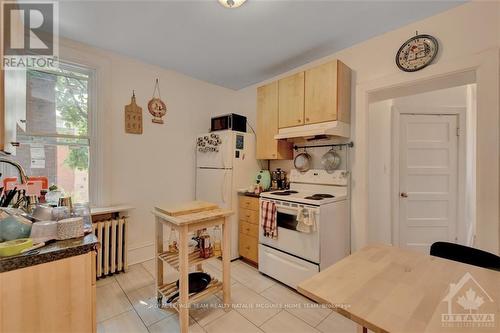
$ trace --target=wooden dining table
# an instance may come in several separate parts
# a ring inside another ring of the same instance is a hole
[[[387,245],[370,245],[345,258],[323,271],[299,284],[298,291],[319,303],[327,305],[337,312],[360,325],[360,329],[364,332],[368,329],[374,332],[422,332],[431,333],[452,332],[457,333],[468,332],[481,333],[500,332],[500,272],[453,261]]]

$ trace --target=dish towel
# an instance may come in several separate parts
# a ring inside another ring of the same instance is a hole
[[[263,233],[264,237],[272,238],[273,239],[277,239],[278,235],[278,230],[276,220],[276,216],[277,212],[276,205],[274,202],[263,201],[261,204],[261,224],[263,228]]]
[[[311,233],[312,231],[316,231],[316,223],[314,211],[312,211],[306,208],[303,208],[299,210],[299,211],[296,219],[298,223],[297,222],[296,230],[304,233]]]

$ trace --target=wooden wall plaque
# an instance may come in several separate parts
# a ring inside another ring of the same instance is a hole
[[[133,93],[130,104],[125,106],[125,132],[132,134],[142,134],[143,132],[142,108],[137,105],[136,102],[135,93]]]

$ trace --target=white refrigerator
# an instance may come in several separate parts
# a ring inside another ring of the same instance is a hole
[[[238,190],[246,189],[255,182],[255,177],[260,167],[255,156],[255,138],[254,134],[227,130],[204,134],[197,137],[196,148],[196,200],[200,200],[215,203],[221,207],[234,210],[235,214],[231,216],[231,259],[239,258],[238,243]]]

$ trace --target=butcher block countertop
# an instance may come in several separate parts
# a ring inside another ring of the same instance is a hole
[[[234,214],[232,210],[218,208],[218,206],[214,204],[201,201],[193,201],[179,205],[155,207],[153,214],[162,218],[176,225],[186,225],[222,218]]]
[[[364,248],[300,284],[297,289],[303,294],[319,303],[330,305],[339,313],[364,327],[376,332],[496,332],[500,332],[500,272],[444,259],[395,247],[383,245],[372,245]]]

